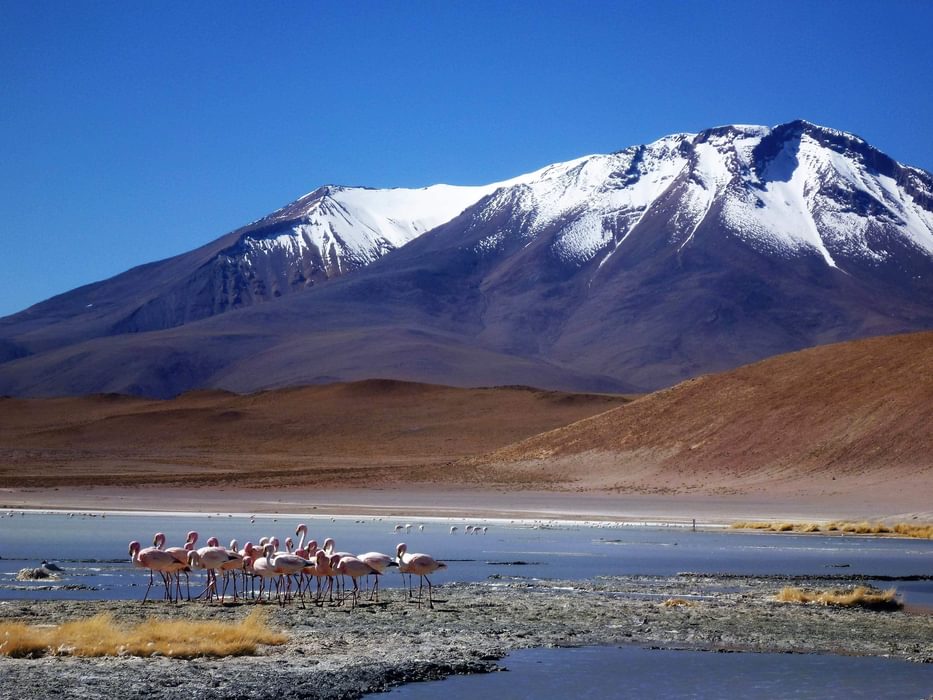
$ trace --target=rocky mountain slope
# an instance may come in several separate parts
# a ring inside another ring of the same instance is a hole
[[[524,483],[530,479],[565,483],[582,488],[661,493],[685,493],[822,492],[826,494],[869,489],[890,492],[903,488],[928,492],[933,466],[933,331],[828,345],[776,357],[721,374],[707,375],[649,395],[624,406],[513,444],[470,462],[487,480]]]
[[[202,248],[66,294],[0,321],[0,393],[38,395],[117,391],[163,396],[202,386],[242,391],[312,382],[383,377],[458,385],[521,384],[577,390],[647,390],[803,347],[873,335],[933,328],[933,175],[899,164],[854,135],[798,121],[774,127],[730,126],[666,137],[654,143],[557,164],[503,183],[476,188],[432,187],[421,190],[370,190],[324,187],[261,221]]]

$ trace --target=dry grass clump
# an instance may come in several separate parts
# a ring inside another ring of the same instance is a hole
[[[829,523],[828,529],[854,534],[890,534],[894,531],[891,527],[879,522],[873,523],[866,521],[860,522],[837,522]]]
[[[894,533],[908,537],[926,539],[933,539],[933,524],[929,523],[911,524],[913,523],[899,523],[893,526]]]
[[[863,586],[858,586],[851,590],[810,591],[790,586],[784,588],[777,594],[776,599],[781,602],[800,603],[815,603],[825,605],[848,607],[861,607],[877,610],[899,610],[903,604],[897,600],[895,589],[879,591]]]
[[[687,600],[683,598],[670,598],[660,603],[660,607],[680,607],[684,606],[689,607],[696,605],[695,601]]]
[[[888,525],[884,523],[864,521],[860,522],[835,521],[824,524],[752,521],[739,521],[731,523],[730,527],[734,529],[751,529],[778,532],[796,532],[805,533],[828,532],[839,532],[851,534],[898,535],[906,537],[926,539],[933,539],[933,524],[924,524],[900,523],[893,525]]]
[[[737,529],[746,529],[763,530],[777,532],[820,532],[820,525],[813,523],[769,522],[765,521],[740,521],[731,523],[730,528]]]
[[[254,611],[240,622],[233,623],[160,619],[152,618],[143,623],[127,628],[118,626],[108,612],[87,618],[50,626],[36,626],[15,622],[0,622],[0,655],[13,656],[69,655],[90,657],[131,655],[136,656],[160,655],[174,658],[217,657],[254,654],[259,644],[276,645],[285,644],[287,637],[270,629],[260,611]]]
[[[729,526],[734,529],[748,529],[771,530],[773,525],[771,522],[757,521],[736,521]]]

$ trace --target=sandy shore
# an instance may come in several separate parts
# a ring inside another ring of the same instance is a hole
[[[259,656],[185,661],[165,658],[78,658],[0,659],[0,696],[30,700],[58,696],[64,687],[72,698],[124,697],[129,698],[351,698],[411,681],[435,679],[451,674],[496,671],[496,661],[513,649],[536,646],[574,646],[621,644],[720,651],[814,652],[895,657],[920,662],[933,662],[933,616],[898,612],[879,612],[777,603],[773,596],[787,581],[778,578],[681,575],[673,577],[615,577],[586,582],[501,579],[479,584],[448,584],[436,590],[436,609],[419,608],[405,600],[403,591],[387,591],[381,603],[365,604],[357,608],[265,605],[271,626],[285,631],[291,639],[285,646],[262,648]],[[196,603],[173,604],[102,601],[8,601],[0,605],[0,619],[59,621],[107,610],[126,622],[140,621],[150,615],[223,620],[239,619],[255,607],[251,604],[225,606]],[[794,585],[820,587],[854,584],[837,578],[794,580]],[[688,604],[666,608],[661,603],[670,598],[683,598]]]
[[[698,524],[723,524],[734,520],[767,519],[794,521],[838,520],[933,520],[928,499],[904,493],[900,498],[880,499],[870,492],[861,497],[824,495],[715,497],[695,494],[672,495],[583,493],[560,491],[503,491],[475,488],[441,488],[434,486],[371,489],[255,488],[221,487],[192,489],[168,486],[0,489],[0,509],[54,509],[84,511],[106,511],[220,513],[371,515],[392,517],[508,518],[523,519],[568,519],[689,524],[695,519]]]

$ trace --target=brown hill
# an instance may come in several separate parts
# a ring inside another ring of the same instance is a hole
[[[526,484],[531,480],[561,488],[650,493],[763,494],[812,496],[853,493],[870,489],[891,493],[912,488],[933,497],[933,333],[925,332],[830,345],[780,356],[724,373],[704,376],[643,397],[625,406],[516,443],[462,465],[475,468],[474,479],[490,482]]]
[[[478,454],[615,407],[626,400],[622,397],[541,391],[519,387],[467,389],[392,381],[372,380],[239,395],[220,391],[193,392],[171,400],[151,400],[119,395],[48,399],[0,399],[0,487],[107,485],[150,483],[230,483],[264,485],[354,485],[378,487],[387,481],[457,479],[442,466],[464,456]]]

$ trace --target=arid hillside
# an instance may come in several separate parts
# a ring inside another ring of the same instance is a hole
[[[520,388],[463,389],[392,381],[375,380],[238,395],[224,392],[195,392],[170,400],[150,400],[118,395],[49,399],[0,399],[0,488],[171,483],[285,486],[369,486],[400,481],[457,480],[448,463],[465,456],[479,454],[618,406],[627,399],[617,396],[569,394]]]
[[[475,480],[521,484],[535,481],[556,488],[651,493],[765,494],[778,491],[786,496],[922,489],[933,496],[933,333],[925,332],[830,345],[779,356],[729,372],[703,376],[640,398],[625,406],[519,442],[462,464],[474,468]]]

